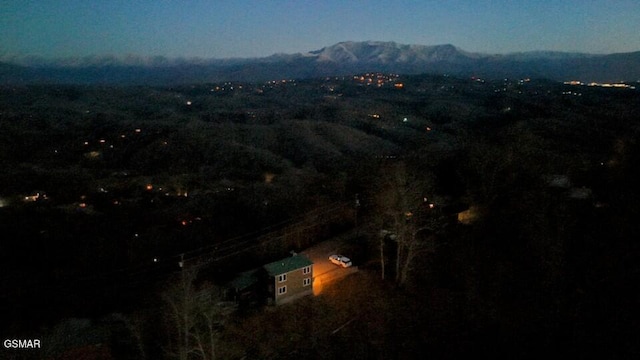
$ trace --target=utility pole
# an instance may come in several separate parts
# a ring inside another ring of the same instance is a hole
[[[359,195],[357,192],[355,195],[354,207],[354,211],[355,217],[354,215],[355,220],[356,234],[356,236],[359,236],[359,232],[358,215],[358,210],[360,206],[360,202]]]
[[[187,280],[185,272],[184,259],[184,254],[180,254],[180,260],[179,265],[181,269],[181,275],[183,295],[183,310],[184,332],[184,346],[183,351],[180,355],[186,359],[188,358],[189,340],[189,316],[188,312],[189,308],[188,304],[189,298],[189,291],[187,291],[189,284],[187,284]]]

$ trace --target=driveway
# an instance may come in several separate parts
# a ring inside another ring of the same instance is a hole
[[[305,249],[302,253],[306,256],[314,263],[313,268],[313,276],[314,274],[313,285],[314,295],[321,293],[324,286],[337,280],[358,271],[358,266],[354,266],[346,268],[331,263],[328,259],[329,255],[338,254],[350,257],[350,254],[341,252],[343,237],[338,237],[333,239],[322,242],[310,248]]]

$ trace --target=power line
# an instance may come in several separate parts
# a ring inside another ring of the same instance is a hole
[[[299,216],[254,231],[230,238],[221,242],[204,246],[184,252],[178,253],[159,260],[157,262],[141,263],[137,265],[125,267],[106,272],[73,279],[49,283],[48,290],[60,290],[93,281],[108,281],[123,280],[129,285],[143,281],[134,279],[144,275],[153,274],[159,277],[165,277],[162,275],[170,275],[179,271],[179,267],[174,265],[189,263],[194,263],[201,267],[232,257],[276,241],[281,241],[287,234],[279,234],[289,228],[301,227],[308,224],[311,217],[316,219],[340,209],[347,209],[351,203],[345,202],[333,202]],[[6,277],[2,279],[6,281],[10,278]],[[320,226],[317,224],[306,227]],[[126,285],[122,283],[118,285]]]

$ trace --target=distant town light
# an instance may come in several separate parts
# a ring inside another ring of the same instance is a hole
[[[93,159],[98,159],[96,158],[100,157],[101,153],[97,151],[93,151],[89,152],[84,154],[84,155],[86,158]]]
[[[468,225],[474,222],[480,218],[480,211],[478,207],[474,206],[470,206],[469,209],[466,210],[458,213],[458,220],[461,224]]]
[[[267,173],[264,173],[264,179],[265,183],[269,184],[272,183],[275,177],[275,174],[269,172],[265,172]]]
[[[41,198],[46,199],[46,195],[41,195],[39,192],[33,195],[25,196],[24,201],[27,202],[33,202],[37,201]]]

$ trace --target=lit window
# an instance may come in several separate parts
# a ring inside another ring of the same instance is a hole
[[[302,270],[303,274],[309,274],[311,271],[311,267],[309,266],[305,267]]]
[[[307,286],[311,285],[311,278],[304,278],[303,281],[303,286]]]
[[[281,295],[286,293],[287,289],[286,285],[278,288],[278,295]]]
[[[278,280],[279,282],[283,282],[287,280],[287,275],[285,274],[280,275],[278,276]]]

